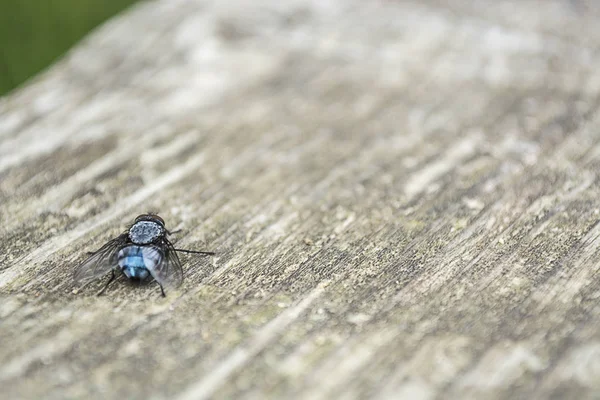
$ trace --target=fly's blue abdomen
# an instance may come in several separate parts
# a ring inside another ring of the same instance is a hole
[[[143,246],[131,245],[121,249],[118,254],[118,264],[124,274],[130,279],[143,280],[147,279],[150,275],[150,270],[154,270],[157,265],[162,261],[163,255],[162,251],[153,246]]]

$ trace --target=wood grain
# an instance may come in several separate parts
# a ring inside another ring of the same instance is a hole
[[[600,122],[598,118],[600,9],[593,1],[290,1],[162,1],[144,2],[96,31],[53,67],[0,101],[0,378],[3,398],[163,398],[434,399],[597,398],[600,394],[600,224]],[[101,298],[94,295],[104,282],[75,288],[71,273],[86,255],[126,228],[135,216],[149,210],[158,211],[173,231],[177,247],[217,251],[213,259],[184,256],[185,285],[162,300],[155,285],[136,287],[120,279]]]

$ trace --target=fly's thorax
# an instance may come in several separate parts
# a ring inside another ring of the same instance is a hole
[[[165,230],[163,226],[156,222],[152,221],[139,221],[134,224],[129,230],[128,234],[131,241],[136,244],[148,244],[153,242],[165,235]]]

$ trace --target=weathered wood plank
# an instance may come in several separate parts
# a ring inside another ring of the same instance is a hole
[[[319,2],[231,1],[220,4],[200,0],[147,2],[104,26],[48,72],[0,102],[0,380],[5,398],[392,398],[596,398],[600,392],[599,217],[600,124],[598,118],[598,5],[589,1],[529,1]],[[102,298],[93,295],[103,282],[82,289],[73,286],[72,271],[85,255],[122,230],[139,212],[158,210],[172,229],[183,229],[176,237],[178,246],[217,250],[214,260],[186,257],[184,287],[162,300],[155,286],[133,287],[120,279]]]

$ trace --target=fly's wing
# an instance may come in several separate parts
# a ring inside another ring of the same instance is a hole
[[[154,279],[161,285],[168,288],[174,288],[180,286],[183,281],[183,272],[181,263],[171,243],[165,239],[164,242],[164,256],[159,263],[148,267],[149,270]]]
[[[74,274],[74,279],[77,284],[85,284],[106,274],[116,265],[116,256],[118,251],[126,242],[127,234],[122,234],[108,242],[81,264],[76,270]]]

